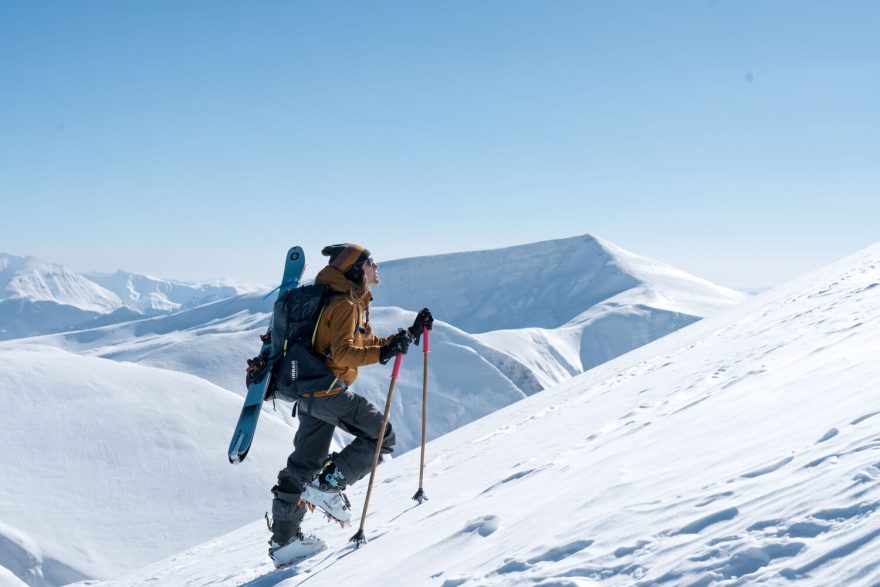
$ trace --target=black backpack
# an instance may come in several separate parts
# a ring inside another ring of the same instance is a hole
[[[305,393],[328,390],[337,385],[337,378],[325,364],[324,356],[316,351],[313,346],[317,324],[329,300],[345,293],[331,292],[327,285],[312,284],[289,290],[278,298],[274,305],[271,332],[271,347],[270,362],[273,376],[265,399],[273,397],[286,401],[296,401]]]

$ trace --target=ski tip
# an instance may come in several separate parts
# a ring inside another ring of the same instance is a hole
[[[288,252],[288,259],[292,261],[297,261],[302,257],[304,253],[302,247],[298,246],[293,246],[295,247],[290,248]]]

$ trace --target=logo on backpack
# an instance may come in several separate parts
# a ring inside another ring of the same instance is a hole
[[[292,360],[291,363],[290,376],[291,382],[296,381],[297,378],[298,362],[297,360]]]

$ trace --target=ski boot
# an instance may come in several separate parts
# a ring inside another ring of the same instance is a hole
[[[273,500],[272,517],[266,516],[267,525],[272,534],[269,544],[269,555],[277,568],[294,565],[323,550],[327,546],[319,538],[312,536],[304,536],[300,528],[307,509],[304,505],[292,503],[286,500],[277,497]]]
[[[269,556],[274,562],[276,569],[279,569],[295,565],[309,558],[322,551],[326,548],[326,544],[319,538],[312,535],[306,536],[300,531],[289,541],[284,546],[277,544],[274,540],[270,540]]]
[[[317,507],[324,511],[327,516],[335,520],[343,527],[349,523],[351,516],[351,504],[343,491],[346,486],[344,476],[341,471],[332,460],[328,460],[319,475],[305,486],[300,498],[300,503],[305,505],[312,511]]]

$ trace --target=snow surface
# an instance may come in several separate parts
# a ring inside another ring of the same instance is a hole
[[[71,352],[186,372],[215,383],[243,396],[246,391],[243,374],[244,359],[255,354],[260,344],[258,335],[264,333],[272,302],[262,301],[261,296],[249,295],[222,301],[177,314],[96,329],[32,338],[32,342],[57,346]],[[429,385],[437,404],[427,425],[428,438],[434,438],[542,389],[537,377],[525,366],[454,327],[438,321],[433,332],[429,372]],[[418,446],[421,440],[421,410],[423,358],[420,347],[414,347],[404,363],[395,401],[399,411],[393,421],[398,439],[397,454]],[[383,403],[387,393],[388,366],[372,365],[361,369],[354,391],[377,403]],[[378,333],[390,333],[413,322],[415,313],[393,308],[376,308],[370,319]],[[293,424],[289,405],[278,403],[279,414]],[[350,437],[338,431],[337,443],[347,442]],[[263,409],[273,411],[272,403],[266,403]]]
[[[307,530],[318,531],[334,547],[293,570],[273,571],[265,552],[268,532],[259,521],[115,580],[107,585],[365,585],[510,586],[777,584],[872,586],[880,585],[880,361],[880,244],[677,332],[439,438],[428,445],[425,488],[431,500],[417,507],[410,499],[417,485],[419,456],[416,450],[380,467],[366,525],[369,543],[357,551],[346,541],[354,531],[322,524],[317,515],[307,519]],[[364,481],[348,491],[356,512],[361,508],[366,487]]]
[[[0,565],[32,585],[57,585],[86,578],[109,578],[206,539],[261,516],[271,498],[269,491],[291,448],[291,429],[271,414],[264,414],[254,443],[260,447],[241,466],[230,466],[225,452],[242,403],[238,396],[193,376],[132,364],[72,354],[50,346],[19,342],[0,345],[0,428],[6,450],[0,451]]]

